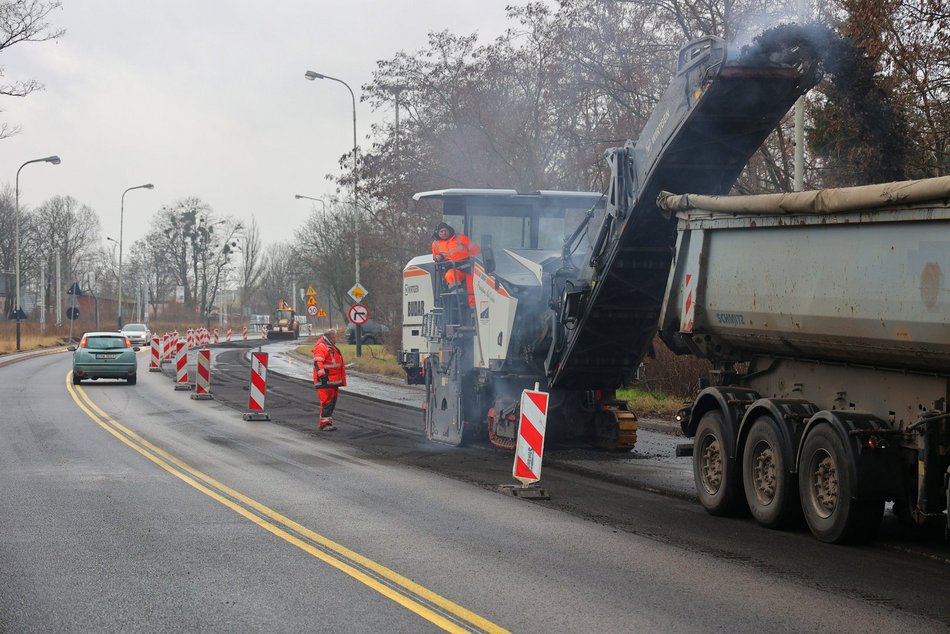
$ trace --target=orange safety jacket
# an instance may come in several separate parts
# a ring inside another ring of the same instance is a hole
[[[432,245],[432,251],[433,257],[440,255],[444,257],[446,261],[452,261],[456,262],[467,259],[472,255],[476,255],[480,253],[480,247],[466,235],[456,233],[444,240],[438,239],[433,240]]]
[[[319,386],[319,381],[322,376],[326,376],[329,383],[334,387],[346,386],[346,373],[343,358],[339,349],[324,336],[321,336],[312,349],[314,363],[313,376],[314,384]]]

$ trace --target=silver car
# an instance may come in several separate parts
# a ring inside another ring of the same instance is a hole
[[[151,339],[151,334],[146,324],[132,323],[124,326],[120,332],[127,337],[128,337],[132,345],[145,346],[150,345]]]

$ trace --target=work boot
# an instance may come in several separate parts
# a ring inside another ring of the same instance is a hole
[[[319,425],[320,431],[335,431],[336,429],[332,422],[332,419],[326,418],[328,419],[321,419]]]

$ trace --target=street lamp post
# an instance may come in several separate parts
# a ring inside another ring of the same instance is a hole
[[[326,211],[326,204],[325,200],[308,196],[303,195],[295,194],[295,199],[305,199],[321,203],[324,214]]]
[[[358,194],[357,134],[356,119],[356,105],[354,93],[347,83],[340,79],[309,70],[304,74],[307,80],[326,79],[337,82],[345,86],[350,93],[352,102],[353,126],[353,199],[354,221],[355,277],[355,281],[358,286],[360,281],[359,221]],[[356,356],[361,357],[361,349],[362,329],[360,325],[356,325]]]
[[[61,164],[61,160],[58,156],[54,155],[46,157],[27,161],[22,164],[17,171],[15,182],[15,302],[14,315],[16,323],[16,349],[19,353],[21,349],[21,319],[22,313],[20,291],[21,282],[20,277],[20,231],[19,227],[20,215],[20,211],[18,199],[19,189],[18,183],[20,171],[28,164],[42,162],[47,162],[56,165]]]
[[[130,191],[137,189],[153,189],[154,185],[150,183],[142,185],[131,187],[125,190],[122,195],[120,203],[120,227],[119,250],[118,291],[117,326],[120,331],[123,326],[123,311],[122,307],[123,297],[123,245],[124,211],[124,196]]]

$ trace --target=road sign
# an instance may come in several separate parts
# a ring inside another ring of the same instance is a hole
[[[310,307],[314,307],[318,304],[314,296],[309,296],[307,299],[307,306]]]
[[[534,390],[523,390],[520,404],[521,416],[516,448],[516,453],[513,468],[513,477],[521,482],[525,486],[540,479],[548,402],[548,394],[542,391]]]
[[[348,311],[348,318],[353,324],[358,326],[366,324],[369,319],[370,315],[368,308],[361,304],[354,304]]]
[[[66,312],[67,318],[71,320],[75,320],[79,318],[80,312],[78,307],[69,307]]]
[[[317,317],[326,318],[327,316],[327,312],[322,308],[320,308],[317,313]]]
[[[312,297],[316,295],[316,293],[315,289],[311,286],[307,288],[306,294],[308,297]]]
[[[15,320],[22,321],[27,319],[25,312],[21,309],[15,308],[11,310],[9,317],[10,320]]]
[[[313,305],[308,305],[307,310],[307,314],[310,316],[317,316],[318,312],[317,306],[315,304]]]
[[[83,294],[78,283],[74,282],[67,291],[67,295],[78,295],[76,296]]]
[[[348,291],[349,296],[357,302],[362,302],[366,295],[368,295],[368,290],[364,288],[361,284],[357,283]]]

